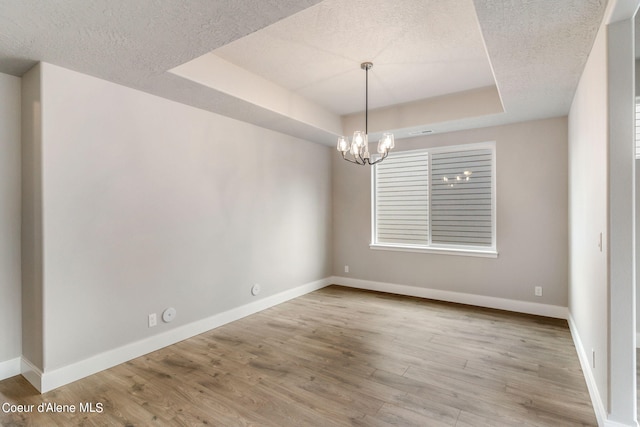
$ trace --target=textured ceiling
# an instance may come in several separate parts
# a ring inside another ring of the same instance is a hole
[[[309,111],[322,111],[323,123],[340,122],[340,115],[362,109],[363,72],[358,67],[363,60],[375,61],[371,76],[371,105],[406,112],[411,105],[429,106],[429,99],[439,99],[439,105],[448,105],[443,96],[494,84],[493,75],[504,110],[487,111],[468,117],[441,116],[439,123],[425,115],[425,123],[402,124],[407,132],[428,127],[439,132],[562,115],[566,114],[604,12],[605,0],[439,0],[401,1],[369,0],[196,0],[185,2],[170,0],[0,0],[0,72],[20,76],[38,61],[44,61],[241,120],[317,142],[333,144],[336,130],[220,89],[168,72],[173,68],[213,51],[232,65],[243,67],[255,84],[262,81],[305,100]]]
[[[518,1],[504,1],[476,0],[478,17],[493,66],[499,90],[502,96],[506,111],[524,119],[531,109],[543,110],[550,116],[567,115],[578,82],[604,12],[606,0]]]
[[[128,82],[162,73],[172,67],[262,28],[318,2],[320,0],[246,0],[218,1],[196,0],[187,2],[171,0],[73,0],[52,1],[31,0],[0,0],[0,71],[16,75],[24,74],[36,61],[46,61],[111,79]]]
[[[369,77],[370,109],[494,85],[491,67],[485,51],[472,0],[405,0],[401,2],[386,0],[326,0],[319,4],[213,51],[215,55],[292,91],[340,115],[361,111],[364,104],[364,87],[365,75],[359,65],[366,60],[375,63]]]

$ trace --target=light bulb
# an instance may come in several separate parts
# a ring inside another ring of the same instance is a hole
[[[354,141],[351,145],[350,151],[351,153],[354,157],[359,155],[360,151],[360,147]]]
[[[337,148],[337,150],[343,153],[345,153],[350,150],[349,149],[349,143],[346,137],[341,135],[338,139]]]
[[[382,155],[386,154],[388,152],[388,148],[386,144],[384,139],[380,139],[377,148],[377,152]]]
[[[365,145],[365,139],[366,135],[361,131],[355,131],[353,135],[353,140],[352,144],[356,145],[359,147],[361,147]]]
[[[384,133],[382,138],[385,142],[386,146],[387,144],[388,151],[392,150],[395,147],[394,136],[392,133]]]

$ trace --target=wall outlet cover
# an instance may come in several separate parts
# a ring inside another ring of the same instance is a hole
[[[156,313],[152,313],[148,315],[148,327],[153,327],[157,325],[157,320]]]

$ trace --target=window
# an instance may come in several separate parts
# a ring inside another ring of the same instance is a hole
[[[496,256],[495,173],[495,142],[391,153],[386,160],[372,167],[372,248],[432,252],[443,252],[482,256]]]

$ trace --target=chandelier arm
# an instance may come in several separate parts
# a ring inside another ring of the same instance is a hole
[[[388,156],[388,152],[387,151],[384,155],[377,160],[373,162],[369,162],[369,165],[374,165],[382,161]]]
[[[349,162],[360,165],[362,165],[365,163],[361,163],[357,161],[357,157],[354,156],[354,158],[355,160],[348,158],[347,158],[345,153],[342,153],[342,155],[343,159]]]

